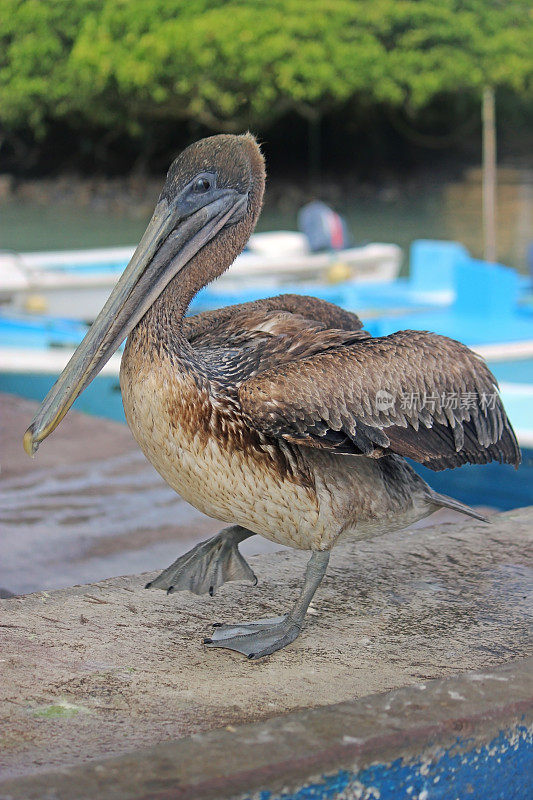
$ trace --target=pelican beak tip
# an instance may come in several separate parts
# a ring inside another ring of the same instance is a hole
[[[23,442],[24,449],[28,455],[32,458],[34,458],[38,448],[39,444],[38,442],[34,440],[33,431],[33,425],[31,425],[26,431],[24,435]]]

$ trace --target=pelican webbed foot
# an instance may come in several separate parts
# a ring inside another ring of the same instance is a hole
[[[288,615],[277,617],[261,619],[253,622],[221,625],[216,623],[211,637],[204,639],[204,644],[213,647],[220,647],[233,650],[246,656],[250,659],[257,659],[270,654],[284,647],[296,639],[302,628]]]
[[[166,590],[168,594],[178,591],[187,590],[197,594],[213,593],[226,582],[245,580],[257,584],[257,577],[239,551],[238,543],[255,534],[239,526],[235,525],[224,529],[210,539],[197,545],[180,557],[157,577],[146,584],[146,588],[157,588]]]
[[[233,650],[255,660],[281,649],[295,640],[301,631],[307,609],[326,571],[330,555],[328,551],[313,552],[307,567],[302,591],[290,614],[272,618],[261,619],[256,621],[231,624],[216,623],[211,637],[204,639],[204,644],[210,647],[219,647]]]

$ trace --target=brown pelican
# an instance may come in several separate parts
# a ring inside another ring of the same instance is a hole
[[[212,593],[226,581],[256,578],[237,548],[240,542],[256,533],[283,545],[311,551],[302,591],[291,612],[279,617],[216,627],[205,643],[259,658],[284,647],[299,635],[310,602],[325,573],[332,547],[341,537],[367,538],[406,526],[445,506],[483,520],[475,511],[432,490],[405,461],[406,456],[435,470],[497,461],[519,465],[520,451],[499,397],[495,380],[482,360],[461,343],[429,332],[402,331],[382,338],[370,338],[356,315],[315,298],[287,295],[230,307],[189,318],[183,317],[195,293],[226,270],[246,244],[260,212],[265,180],[264,161],[253,136],[218,135],[192,144],[172,163],[152,219],[133,257],[97,319],[41,407],[25,435],[25,448],[32,456],[127,335],[121,370],[121,387],[127,421],[141,449],[170,486],[201,511],[230,525],[217,535],[179,558],[147,587]]]

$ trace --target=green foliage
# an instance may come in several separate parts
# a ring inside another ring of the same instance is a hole
[[[95,0],[1,0],[0,10],[0,121],[7,129],[27,126],[42,133],[46,118],[60,117],[69,113],[71,101],[76,91],[76,76],[72,73],[69,61],[70,52],[80,30],[82,19],[96,12],[100,4]]]
[[[479,92],[484,85],[506,86],[523,95],[531,91],[533,72],[533,10],[528,0],[305,0],[112,0],[2,0],[0,44],[0,120],[8,130],[27,126],[39,133],[49,120],[67,119],[75,126],[85,121],[139,133],[156,120],[194,120],[214,129],[236,130],[248,126],[264,128],[290,110],[311,120],[350,100],[418,110],[442,93]]]

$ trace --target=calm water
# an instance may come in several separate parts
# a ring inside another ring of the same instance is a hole
[[[359,243],[377,241],[398,243],[406,253],[411,242],[418,238],[452,239],[462,241],[476,257],[482,256],[481,189],[477,172],[473,170],[465,180],[440,187],[429,186],[413,196],[407,196],[400,190],[383,192],[381,196],[340,205],[337,209],[346,216],[354,240]],[[84,208],[74,208],[64,204],[47,206],[31,203],[10,203],[0,204],[0,249],[31,250],[63,249],[131,245],[137,243],[145,228],[148,217],[135,218]],[[525,271],[527,246],[533,241],[533,172],[502,169],[498,192],[498,236],[500,261]],[[266,208],[261,217],[257,230],[296,229],[296,208],[278,209]]]

